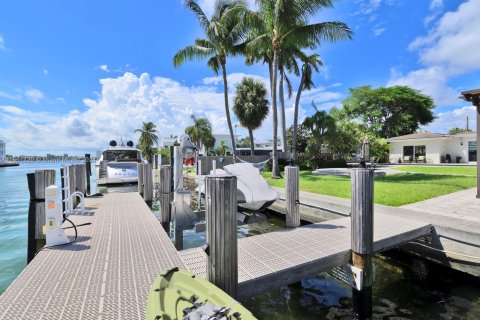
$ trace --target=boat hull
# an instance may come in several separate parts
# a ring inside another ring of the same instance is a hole
[[[109,162],[105,164],[98,164],[96,168],[97,185],[114,184],[123,184],[138,183],[138,175],[137,162]]]

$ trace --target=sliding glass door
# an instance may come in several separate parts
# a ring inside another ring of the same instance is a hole
[[[468,160],[469,162],[473,162],[477,161],[477,142],[475,141],[469,141],[468,144]]]

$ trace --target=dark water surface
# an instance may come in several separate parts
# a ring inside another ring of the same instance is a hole
[[[450,270],[426,264],[409,256],[393,253],[375,257],[376,271],[376,278],[373,289],[375,319],[468,319],[475,320],[480,319],[480,286],[478,280]],[[242,303],[260,319],[335,319],[342,320],[351,319],[351,289],[328,274],[324,273],[304,280],[291,286],[287,286],[252,297]],[[29,198],[26,174],[38,169],[56,169],[58,186],[60,163],[29,163],[18,167],[0,168],[0,295],[26,266],[27,220]],[[249,223],[238,227],[238,237],[245,237],[285,228],[284,221],[275,215],[266,215],[259,214],[250,218]],[[184,234],[184,248],[199,247],[205,242],[205,232],[197,233],[188,229]],[[137,190],[137,185],[119,187],[97,188],[92,176],[92,189],[98,192],[128,192]]]

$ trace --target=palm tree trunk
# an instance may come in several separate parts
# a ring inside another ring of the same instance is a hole
[[[283,152],[287,151],[287,147],[286,126],[285,110],[284,91],[284,71],[283,66],[280,66],[279,69],[280,74],[279,89],[279,94],[281,110],[281,144],[282,150]]]
[[[272,166],[272,178],[280,178],[280,174],[278,164],[277,143],[278,131],[277,133],[278,126],[277,103],[276,95],[277,83],[278,59],[278,50],[274,50],[273,59],[272,89],[272,100],[273,122],[273,135]]]
[[[254,156],[254,143],[253,130],[249,128],[248,128],[250,140],[250,142],[251,156]]]
[[[227,76],[226,71],[225,64],[222,64],[222,71],[224,87],[225,110],[228,125],[232,144],[233,154],[233,161],[235,164],[236,147],[236,143],[235,139],[232,125],[230,115],[228,97],[228,89]]]
[[[293,126],[292,143],[293,161],[296,162],[297,160],[297,138],[298,122],[298,118],[299,106],[301,94],[303,89],[304,79],[303,75],[302,74],[301,80],[296,96],[294,111],[294,122]]]

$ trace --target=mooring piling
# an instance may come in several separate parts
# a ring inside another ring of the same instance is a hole
[[[237,229],[237,218],[236,214],[237,204],[237,181],[235,176],[231,175],[211,175],[206,177],[205,185],[206,195],[206,237],[207,243],[206,251],[208,255],[207,262],[207,280],[213,283],[233,297],[237,295],[238,274]]]
[[[296,166],[286,166],[285,168],[286,206],[287,211],[286,218],[286,228],[294,228],[300,226],[299,198],[299,168]]]
[[[35,173],[31,173],[27,174],[28,185],[30,196],[30,200],[28,216],[28,230],[27,253],[27,264],[34,258],[37,251],[45,245],[45,236],[43,233],[43,227],[45,224],[45,188],[55,184],[55,170],[36,170]]]
[[[90,180],[91,174],[92,176],[91,169],[91,158],[90,154],[85,154],[85,158],[86,178],[86,194],[91,194]]]
[[[138,192],[143,198],[144,192],[143,173],[143,163],[138,163],[137,166],[137,175],[138,183],[137,181],[138,188]]]
[[[143,197],[144,199],[147,203],[151,203],[153,199],[153,179],[152,168],[152,164],[143,164]]]
[[[360,277],[357,281],[361,281],[360,286],[352,289],[352,297],[353,303],[354,319],[359,320],[371,319],[372,315],[372,301],[373,267],[372,259],[373,251],[373,218],[374,208],[373,204],[374,188],[374,173],[372,169],[359,168],[352,171],[351,178],[351,237],[352,265],[362,270]]]
[[[160,207],[160,216],[162,225],[167,232],[169,231],[169,227],[171,218],[171,193],[172,195],[171,182],[172,168],[168,165],[160,165],[160,181],[159,188],[160,188],[159,192],[160,196],[159,195]]]

